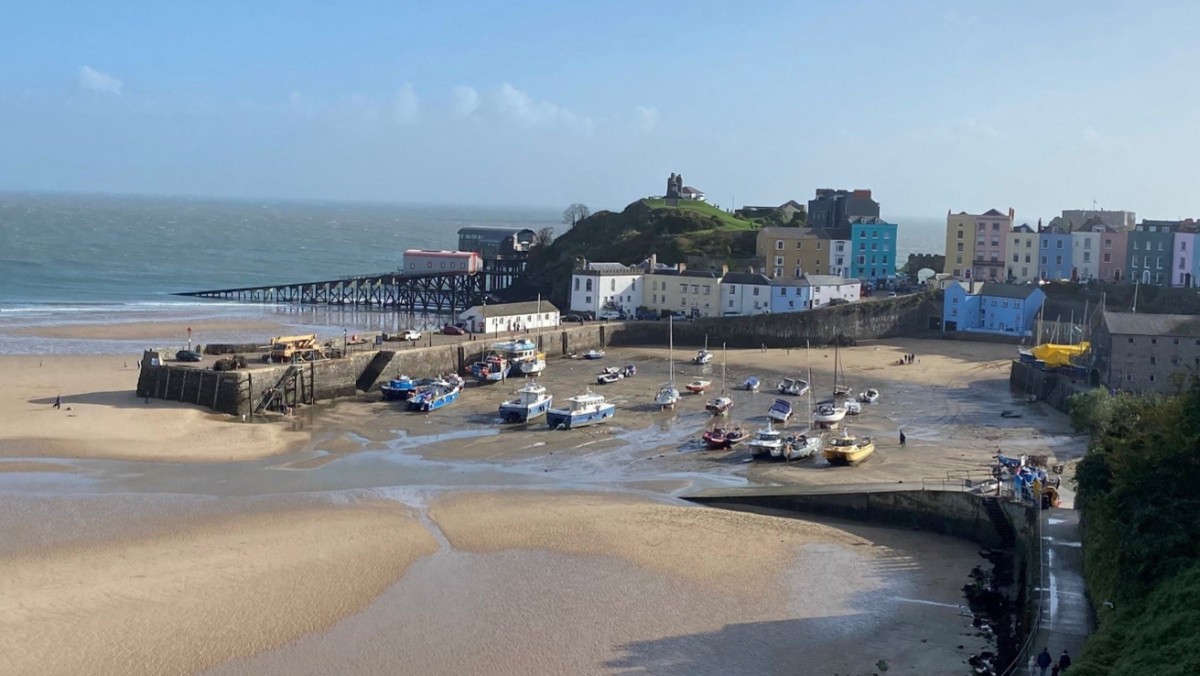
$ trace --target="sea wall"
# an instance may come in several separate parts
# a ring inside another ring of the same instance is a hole
[[[1034,365],[1012,360],[1010,368],[1010,386],[1016,391],[1036,396],[1040,400],[1045,402],[1054,408],[1065,413],[1069,413],[1068,399],[1073,395],[1090,389],[1089,384],[1076,382],[1059,373],[1043,371]]]

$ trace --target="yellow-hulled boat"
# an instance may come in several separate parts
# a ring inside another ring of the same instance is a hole
[[[825,446],[822,452],[823,456],[830,464],[843,465],[857,465],[870,456],[875,450],[874,441],[869,437],[859,438],[844,431],[842,435],[831,440]]]

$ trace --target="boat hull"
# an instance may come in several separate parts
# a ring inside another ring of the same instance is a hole
[[[385,384],[380,387],[381,396],[384,401],[407,401],[414,393],[416,389],[408,388],[392,388]]]
[[[548,426],[552,429],[572,429],[605,422],[613,417],[615,413],[615,404],[607,404],[594,411],[582,412],[575,412],[564,410],[549,409],[546,414]]]
[[[875,449],[874,441],[865,444],[847,447],[843,446],[829,446],[824,449],[823,456],[831,465],[853,466],[861,463],[871,456]]]
[[[508,423],[526,423],[546,415],[552,404],[552,396],[542,401],[526,404],[507,402],[500,405],[499,412],[502,419]]]
[[[433,397],[419,397],[408,400],[408,406],[409,410],[421,412],[431,412],[446,407],[458,400],[460,390],[456,389],[449,392]]]

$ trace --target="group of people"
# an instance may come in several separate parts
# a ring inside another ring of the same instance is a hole
[[[1052,676],[1060,676],[1066,673],[1072,662],[1070,657],[1068,651],[1064,649],[1056,665],[1047,647],[1042,650],[1036,657],[1035,662],[1040,671],[1039,676],[1046,676],[1047,669],[1051,669]]]
[[[914,353],[905,353],[902,358],[898,363],[898,365],[908,365],[918,363],[917,359]]]

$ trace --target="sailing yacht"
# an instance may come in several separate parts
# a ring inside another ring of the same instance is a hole
[[[852,395],[853,389],[845,382],[844,373],[840,360],[840,352],[838,342],[834,343],[835,351],[834,376],[833,394],[835,398],[847,398]]]
[[[814,457],[823,449],[824,441],[818,429],[814,429],[815,425],[810,421],[810,429],[807,433],[803,433],[791,435],[785,439],[781,454],[784,459],[788,461],[807,459]],[[806,344],[806,351],[808,374],[808,382],[812,381],[811,366],[811,354],[809,348]],[[808,407],[812,410],[812,393],[810,388],[807,393]]]
[[[655,401],[662,409],[671,408],[673,409],[680,399],[680,393],[675,384],[674,373],[673,350],[673,318],[669,318],[669,362],[670,376],[669,381],[660,388],[656,396]]]
[[[537,310],[538,324],[535,353],[532,358],[519,363],[519,368],[522,374],[528,376],[536,376],[546,369],[547,364],[545,353],[541,351],[541,331],[542,327],[541,306],[541,296],[539,293]]]
[[[723,352],[722,357],[722,387],[720,395],[706,404],[706,409],[715,415],[726,415],[732,408],[734,403],[731,397],[726,394],[726,347],[724,343],[722,347]]]
[[[846,406],[838,402],[844,402],[850,391],[849,387],[844,385],[838,386],[838,376],[840,364],[840,360],[837,343],[835,344],[834,384],[833,388],[834,400],[820,403],[815,408],[812,415],[813,422],[827,425],[837,423],[844,419],[847,413]]]

